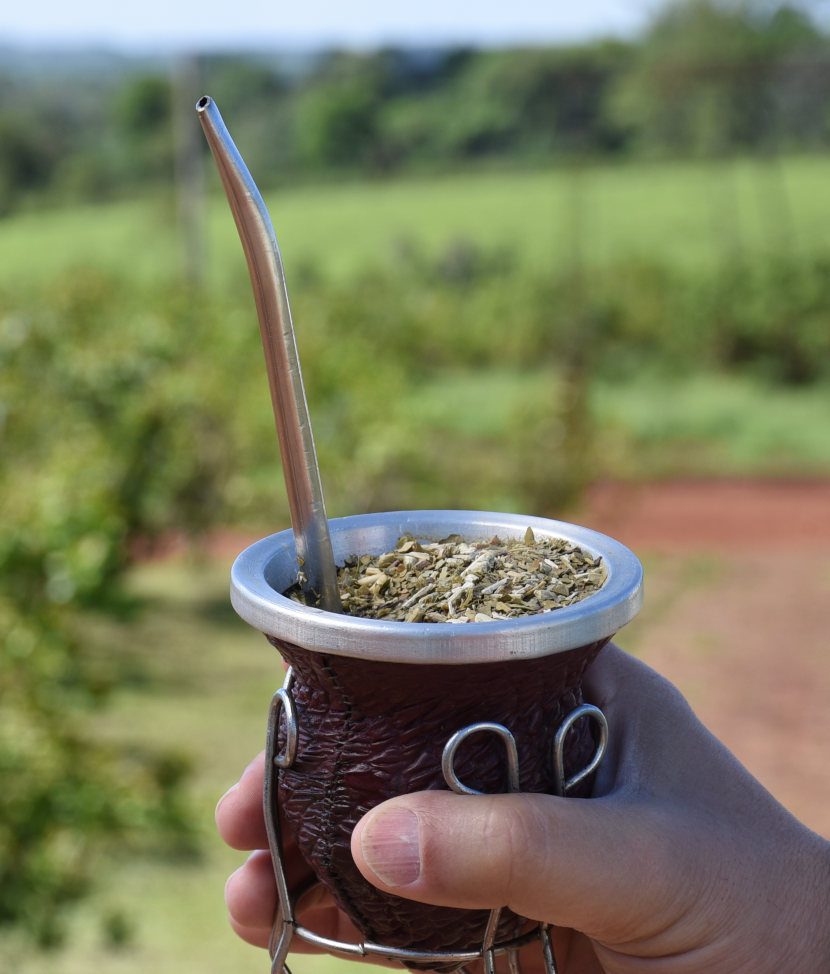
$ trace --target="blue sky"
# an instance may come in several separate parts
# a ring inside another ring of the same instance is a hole
[[[92,44],[129,50],[144,50],[330,43],[358,47],[371,47],[383,43],[451,42],[495,44],[515,42],[565,42],[605,35],[631,35],[643,24],[658,0],[473,0],[408,0],[270,0],[127,0],[6,0],[0,3],[0,44],[83,46]]]

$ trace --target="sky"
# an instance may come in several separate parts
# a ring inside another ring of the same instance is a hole
[[[235,47],[316,46],[328,44],[367,49],[381,44],[458,43],[497,45],[512,43],[565,43],[604,36],[632,36],[648,19],[658,0],[453,0],[241,0],[121,0],[5,0],[0,3],[0,45],[81,47],[98,46],[128,51],[225,49]]]

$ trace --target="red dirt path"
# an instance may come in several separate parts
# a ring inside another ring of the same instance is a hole
[[[618,641],[680,686],[702,720],[782,803],[815,830],[830,838],[830,617],[830,480],[802,482],[757,482],[704,480],[636,485],[600,482],[588,491],[580,508],[566,517],[613,536],[632,548],[645,563],[646,602],[640,617],[619,634]],[[226,558],[237,553],[254,538],[230,534],[214,536],[209,547]]]

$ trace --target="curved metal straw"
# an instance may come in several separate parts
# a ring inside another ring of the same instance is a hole
[[[263,200],[212,99],[205,95],[198,102],[196,108],[229,202],[248,264],[259,321],[288,497],[298,562],[304,589],[312,602],[329,611],[342,611],[319,471],[296,345],[282,263],[273,227]]]

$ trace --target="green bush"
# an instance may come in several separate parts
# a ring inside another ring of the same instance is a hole
[[[124,754],[99,743],[88,731],[84,715],[103,704],[119,677],[122,647],[97,643],[89,620],[102,614],[118,617],[129,609],[117,585],[136,537],[168,527],[179,515],[192,528],[191,510],[202,521],[209,503],[210,436],[193,436],[194,430],[210,430],[209,413],[187,394],[180,339],[152,311],[133,304],[125,285],[88,274],[61,280],[40,301],[5,298],[0,320],[0,402],[4,464],[0,473],[0,494],[4,515],[0,538],[0,573],[5,581],[0,598],[0,692],[3,715],[0,736],[0,924],[19,924],[44,946],[56,945],[62,934],[62,909],[86,892],[95,873],[95,854],[106,842],[163,844],[186,852],[196,848],[182,787],[188,768],[176,754]],[[186,445],[191,436],[201,444],[193,451]]]

